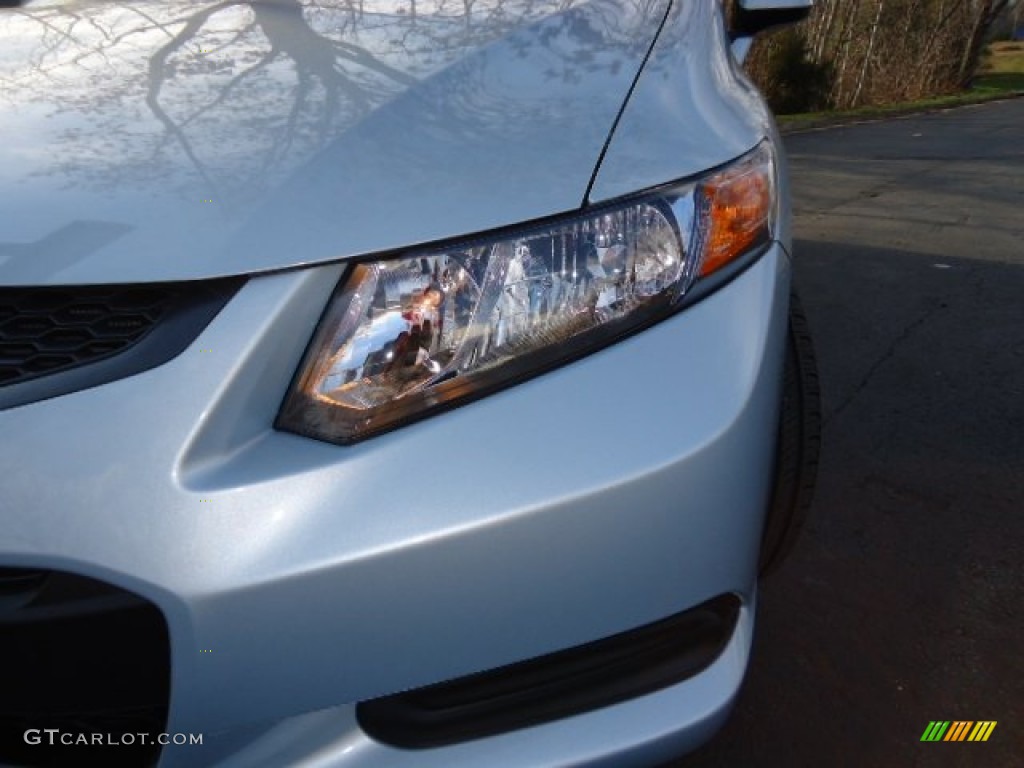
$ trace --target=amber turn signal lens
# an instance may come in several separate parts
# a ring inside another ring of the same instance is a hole
[[[774,188],[773,167],[765,152],[754,152],[747,161],[727,169],[711,177],[700,186],[707,212],[707,227],[703,261],[699,273],[702,278],[713,273],[737,257],[770,240],[772,213],[774,205]]]

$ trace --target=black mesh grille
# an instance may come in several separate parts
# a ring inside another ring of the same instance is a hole
[[[125,350],[143,338],[175,304],[181,292],[181,288],[116,286],[67,289],[51,288],[0,288],[0,387],[90,363]]]
[[[184,350],[244,283],[243,278],[228,278],[200,282],[74,287],[0,287],[0,410],[103,384],[160,365]]]

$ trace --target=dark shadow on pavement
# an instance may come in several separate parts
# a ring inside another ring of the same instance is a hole
[[[779,573],[763,585],[751,668],[733,715],[720,734],[701,750],[670,764],[671,768],[827,766],[1010,767],[1024,762],[1024,548],[1024,266],[977,259],[954,259],[901,250],[808,240],[796,242],[796,276],[815,338],[825,398],[825,427],[818,490],[808,529]],[[986,743],[921,743],[929,720],[997,720],[998,725]]]

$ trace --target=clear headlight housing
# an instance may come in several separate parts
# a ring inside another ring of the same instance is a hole
[[[332,442],[349,443],[504,387],[607,345],[680,309],[689,290],[757,254],[771,239],[776,206],[775,166],[770,144],[766,142],[728,166],[705,177],[568,216],[553,223],[510,231],[493,238],[474,240],[353,264],[333,295],[278,416],[276,427]]]

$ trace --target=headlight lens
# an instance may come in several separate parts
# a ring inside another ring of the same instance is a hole
[[[333,442],[350,443],[458,402],[472,399],[608,344],[623,335],[673,313],[691,285],[770,241],[775,207],[775,167],[770,145],[765,141],[752,152],[710,176],[552,223],[496,237],[354,264],[337,288],[278,416],[277,427]]]

